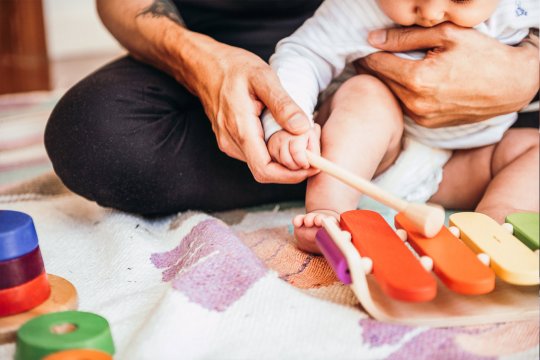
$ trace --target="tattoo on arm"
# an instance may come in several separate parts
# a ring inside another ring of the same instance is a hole
[[[155,18],[163,17],[163,16],[168,18],[179,25],[185,26],[184,22],[181,17],[175,5],[171,1],[167,0],[154,0],[152,4],[148,7],[142,10],[137,16],[143,16],[149,14]]]

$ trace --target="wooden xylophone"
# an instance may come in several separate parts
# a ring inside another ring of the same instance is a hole
[[[331,219],[325,219],[323,228],[317,233],[317,244],[340,280],[346,284],[350,284],[361,304],[374,318],[385,321],[436,326],[466,325],[535,318],[539,315],[538,302],[539,267],[538,244],[533,245],[539,231],[538,214],[516,214],[512,215],[515,236],[508,231],[508,226],[502,226],[482,213],[457,213],[450,216],[451,229],[443,227],[435,237],[428,238],[418,232],[403,213],[398,213],[395,218],[396,231],[391,227],[379,213],[366,210],[354,210],[342,214],[339,224]]]
[[[450,228],[444,227],[444,212],[442,208],[429,204],[413,204],[398,198],[372,183],[307,150],[310,164],[398,212],[395,218],[396,232],[376,211],[356,210],[341,214],[339,224],[329,218],[323,221],[324,228],[317,233],[317,244],[341,281],[350,285],[366,311],[378,320],[420,325],[441,326],[467,325],[534,318],[538,318],[539,255],[538,251],[539,235],[538,214],[514,214],[509,216],[504,227],[481,213],[457,213],[450,216]]]

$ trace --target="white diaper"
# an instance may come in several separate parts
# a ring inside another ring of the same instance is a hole
[[[442,180],[443,168],[452,155],[452,150],[440,149],[434,148],[423,144],[409,137],[405,136],[401,153],[393,165],[380,175],[373,180],[375,184],[395,195],[410,202],[425,202],[433,195],[437,192],[439,185]],[[365,195],[360,200],[358,207],[374,210],[380,209],[380,204]]]

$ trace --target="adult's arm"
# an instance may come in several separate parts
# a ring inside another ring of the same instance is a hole
[[[403,59],[387,52],[372,54],[358,63],[359,67],[378,76],[388,85],[402,102],[405,112],[420,125],[432,128],[476,122],[502,114],[518,111],[524,107],[533,99],[539,88],[539,67],[538,32],[533,32],[518,46],[508,46],[473,29],[462,28],[452,24],[445,23],[432,28],[409,28],[378,30],[371,33],[368,39],[372,45],[385,51],[396,52],[424,49],[432,49],[423,60],[416,61]]]
[[[300,134],[309,129],[310,123],[299,107],[291,100],[281,86],[278,79],[269,66],[257,56],[245,50],[220,43],[205,35],[190,31],[183,26],[183,22],[174,4],[168,0],[97,0],[97,10],[104,24],[113,35],[135,58],[152,65],[168,73],[200,99],[207,115],[210,120],[220,149],[228,155],[237,159],[246,161],[256,180],[262,182],[297,183],[315,173],[314,169],[291,171],[272,161],[266,147],[263,137],[259,116],[265,106],[270,110],[280,125],[292,133]]]

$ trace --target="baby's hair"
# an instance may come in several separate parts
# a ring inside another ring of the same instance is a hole
[[[462,4],[473,1],[471,0],[452,0],[452,2]]]

